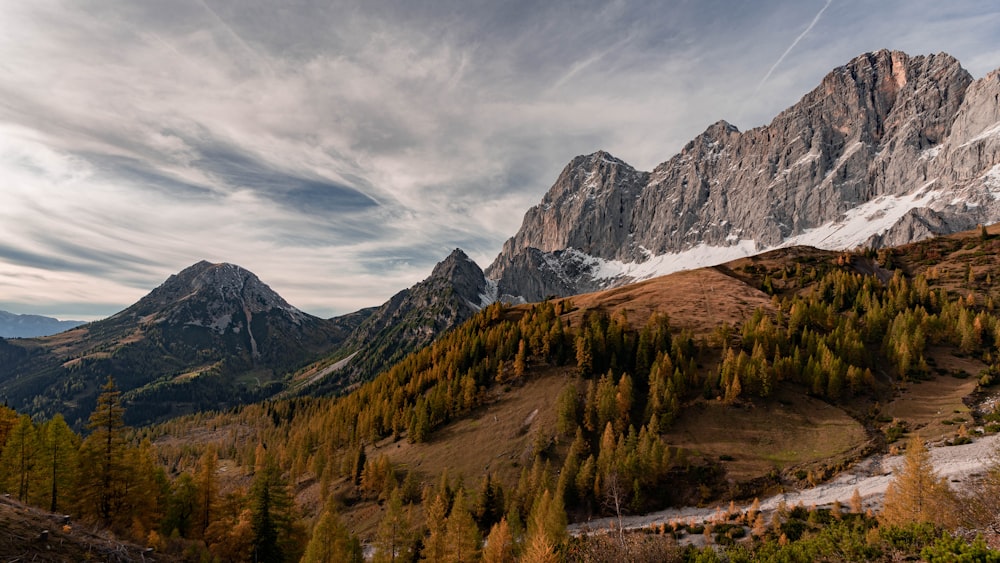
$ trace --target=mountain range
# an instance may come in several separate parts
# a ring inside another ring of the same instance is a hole
[[[372,377],[495,301],[528,302],[616,287],[679,270],[712,265],[778,248],[807,245],[828,249],[891,246],[998,221],[1000,209],[1000,69],[977,81],[947,54],[912,57],[897,51],[880,51],[860,56],[829,73],[818,87],[764,126],[742,132],[724,120],[716,123],[651,172],[639,171],[604,151],[573,158],[485,272],[459,248],[437,265],[427,279],[396,294],[382,306],[331,319],[319,319],[292,307],[253,274],[235,265],[200,262],[177,274],[134,305],[109,318],[45,338],[0,341],[0,395],[20,410],[46,416],[59,412],[79,422],[91,408],[99,386],[110,374],[124,391],[136,424],[196,410],[225,407],[285,393],[338,393]]]
[[[265,398],[283,388],[282,376],[331,352],[363,319],[363,313],[328,320],[317,318],[292,307],[251,272],[230,264],[212,264],[202,261],[172,276],[135,304],[110,317],[47,338],[0,340],[0,395],[12,408],[48,417],[60,411],[68,421],[79,426],[93,408],[100,386],[110,375],[130,405],[130,423],[141,423],[198,410],[221,408]]]
[[[28,314],[16,314],[0,310],[0,338],[26,338],[50,335],[77,327],[85,323],[84,321],[66,320],[61,320],[45,316]]]
[[[830,72],[816,88],[764,126],[742,132],[724,120],[714,124],[651,172],[639,171],[604,151],[572,159],[540,203],[527,211],[520,230],[504,244],[501,253],[485,271],[508,300],[536,301],[550,295],[568,295],[616,286],[682,269],[715,264],[782,246],[809,245],[827,249],[891,246],[1000,221],[1000,68],[977,81],[950,55],[910,56],[900,51],[867,53]]]

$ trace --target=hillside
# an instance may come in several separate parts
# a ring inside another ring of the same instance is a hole
[[[5,497],[0,497],[0,549],[5,561],[37,561],[60,562],[99,561],[110,563],[129,563],[142,562],[147,563],[181,561],[167,554],[160,554],[131,542],[118,539],[108,532],[95,529],[91,526],[78,524],[65,515],[49,513],[17,502]]]
[[[707,269],[679,273],[597,293],[516,306],[494,303],[343,396],[278,398],[222,412],[193,414],[137,430],[122,428],[122,394],[107,384],[92,418],[101,425],[85,438],[73,434],[60,418],[42,423],[0,407],[0,486],[13,497],[40,503],[59,501],[83,521],[104,523],[170,555],[245,560],[253,553],[292,559],[338,546],[335,560],[356,560],[362,545],[440,559],[441,540],[462,525],[465,550],[505,521],[525,545],[540,541],[538,519],[552,519],[551,546],[594,554],[590,539],[564,539],[564,519],[581,526],[613,516],[653,514],[658,534],[629,539],[677,549],[675,536],[706,542],[698,524],[685,523],[681,535],[666,532],[659,514],[702,514],[681,508],[768,499],[849,475],[886,486],[884,475],[871,475],[914,434],[939,446],[967,444],[1000,432],[995,348],[1000,339],[1000,323],[994,301],[1000,226],[880,250],[839,253],[804,247],[781,249]],[[822,533],[824,522],[841,521],[826,508],[784,507],[769,499],[771,528],[752,534],[774,542]],[[959,516],[967,529],[989,530],[982,514],[960,508],[977,504],[972,481],[955,484],[961,503],[941,514]],[[889,534],[877,520],[854,511],[852,535]],[[714,539],[749,520],[715,524]],[[882,554],[899,549],[890,535],[879,535]],[[129,488],[106,488],[102,470]],[[103,464],[106,443],[122,463]],[[43,463],[21,464],[18,460],[40,455]],[[924,534],[914,550],[937,537]]]
[[[679,273],[597,293],[520,306],[494,305],[340,399],[299,399],[248,407],[237,415],[219,415],[188,429],[181,420],[154,432],[170,434],[163,451],[169,459],[188,435],[237,453],[234,463],[247,465],[251,438],[231,441],[233,424],[279,449],[302,507],[316,514],[329,494],[340,500],[342,518],[363,541],[374,542],[392,490],[414,503],[413,526],[423,525],[428,502],[446,481],[481,499],[490,486],[502,490],[506,511],[527,519],[532,500],[546,488],[559,486],[572,522],[607,515],[608,478],[632,484],[624,495],[630,513],[639,514],[661,508],[751,498],[827,480],[870,454],[889,451],[909,431],[941,444],[997,429],[992,403],[979,403],[998,373],[992,353],[1000,326],[993,310],[1000,228],[991,227],[875,252],[839,253],[804,247],[781,249],[712,268]],[[214,439],[202,429],[208,424],[218,429]]]
[[[413,352],[430,343],[442,334],[466,321],[478,311],[495,300],[495,287],[491,288],[478,265],[460,249],[455,249],[450,255],[436,265],[427,278],[409,288],[400,291],[383,304],[371,311],[338,347],[335,353],[297,373],[293,382],[293,390],[299,394],[322,394],[340,392],[360,382],[367,381]]]
[[[135,304],[110,317],[49,337],[0,341],[0,393],[12,408],[47,418],[59,412],[76,425],[92,410],[99,386],[112,376],[130,405],[129,423],[138,424],[199,410],[220,409],[267,398],[284,387],[284,375],[329,352],[364,319],[364,315],[350,315],[327,321],[296,310],[253,274],[235,265],[200,262],[173,276]]]

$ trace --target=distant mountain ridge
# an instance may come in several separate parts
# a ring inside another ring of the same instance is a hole
[[[27,338],[52,335],[85,324],[85,321],[63,320],[39,315],[27,314],[16,314],[0,310],[0,338]]]
[[[829,249],[896,245],[1000,221],[1000,69],[976,81],[948,54],[912,57],[900,51],[867,53],[830,72],[816,88],[765,126],[742,132],[724,120],[716,123],[651,172],[639,171],[604,151],[574,158],[538,205],[528,210],[520,228],[485,272],[507,299],[533,301],[616,286],[686,268],[714,264],[784,246],[803,244]]]
[[[100,385],[111,375],[128,403],[130,422],[138,424],[197,410],[218,409],[266,398],[283,388],[285,375],[333,351],[364,319],[364,315],[348,315],[327,321],[295,309],[251,272],[231,264],[213,264],[202,261],[172,276],[133,305],[112,316],[57,335],[38,339],[0,340],[0,393],[14,408],[46,417],[61,411],[69,422],[84,420],[92,407]]]

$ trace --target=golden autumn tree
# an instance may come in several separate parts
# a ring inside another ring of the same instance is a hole
[[[68,497],[72,499],[78,476],[80,438],[69,427],[61,414],[56,414],[52,419],[43,424],[39,432],[40,436],[41,454],[38,466],[42,488],[39,492],[40,505],[48,507],[49,512],[57,512],[65,504]]]
[[[0,458],[0,483],[6,491],[13,495],[21,502],[29,502],[29,494],[34,494],[34,471],[40,457],[40,445],[35,427],[28,415],[21,415],[9,433]]]
[[[117,515],[125,499],[122,484],[128,481],[125,476],[127,469],[125,462],[126,445],[124,435],[124,409],[121,404],[120,397],[121,393],[115,386],[110,376],[98,399],[95,409],[90,416],[87,427],[90,432],[81,447],[81,476],[79,493],[80,511],[86,516],[95,517],[109,526]]]
[[[513,563],[515,554],[514,549],[514,540],[508,524],[506,518],[502,518],[499,523],[494,524],[487,538],[486,543],[482,551],[483,563]]]
[[[459,489],[455,496],[451,511],[447,519],[446,532],[446,543],[447,547],[445,561],[452,563],[460,563],[479,560],[479,544],[480,538],[478,528],[466,505],[464,489]]]
[[[893,479],[886,491],[879,519],[883,525],[898,526],[913,523],[931,523],[944,526],[952,525],[954,518],[954,496],[947,483],[947,479],[938,476],[933,467],[929,452],[919,435],[914,435],[908,442],[902,466],[895,471]]]
[[[331,496],[317,522],[302,559],[302,563],[361,563],[363,559],[361,545],[357,538],[351,534],[343,523],[337,511],[336,501]]]

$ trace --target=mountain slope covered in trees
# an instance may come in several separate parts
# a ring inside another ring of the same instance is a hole
[[[113,316],[48,338],[0,340],[0,394],[13,408],[44,418],[60,412],[77,428],[94,406],[99,387],[108,376],[114,376],[129,405],[129,422],[144,423],[195,410],[224,408],[265,398],[283,388],[283,376],[330,351],[364,319],[364,315],[350,315],[327,321],[296,310],[252,273],[235,265],[200,262],[173,276],[136,303]]]
[[[179,495],[211,451],[226,466],[233,502],[212,517],[232,533],[215,542],[175,521],[161,521],[158,535],[178,526],[179,540],[216,553],[243,553],[261,539],[261,497],[277,494],[277,518],[268,546],[288,555],[313,541],[335,540],[349,558],[356,538],[378,552],[448,558],[449,545],[463,545],[477,555],[488,535],[524,555],[551,553],[567,556],[582,546],[564,535],[565,522],[622,511],[641,512],[672,504],[700,503],[752,496],[825,479],[868,453],[894,448],[909,430],[935,440],[975,439],[976,426],[993,433],[998,414],[984,406],[946,417],[905,411],[899,389],[927,385],[956,394],[957,407],[970,391],[990,392],[998,371],[995,352],[1000,326],[995,308],[997,232],[982,230],[877,252],[837,253],[805,248],[782,250],[699,272],[688,272],[596,294],[515,307],[496,304],[341,398],[295,398],[248,406],[236,412],[177,420],[146,431],[173,480],[170,495]],[[778,516],[761,540],[808,538],[825,528],[804,510]],[[792,445],[776,441],[792,432]],[[725,438],[713,428],[724,424]]]

